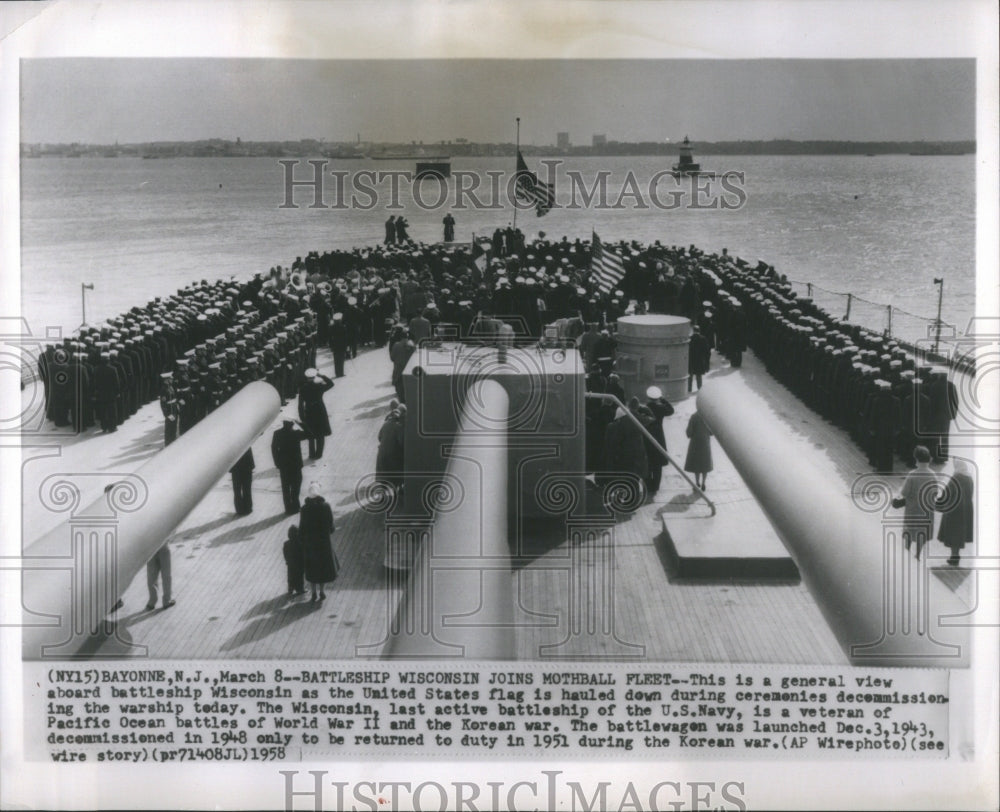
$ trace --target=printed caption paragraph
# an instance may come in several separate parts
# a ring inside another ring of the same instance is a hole
[[[27,703],[46,724],[26,726],[30,757],[69,762],[274,761],[373,755],[472,757],[514,757],[615,755],[705,758],[815,756],[822,753],[848,758],[857,756],[944,757],[948,754],[948,672],[911,669],[829,669],[795,666],[655,667],[601,666],[482,668],[475,670],[448,670],[392,663],[327,669],[313,664],[241,664],[233,668],[211,663],[149,665],[62,663],[58,665],[26,664]]]

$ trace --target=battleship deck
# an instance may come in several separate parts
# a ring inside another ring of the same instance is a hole
[[[124,606],[118,613],[118,640],[109,638],[91,652],[97,657],[139,654],[158,659],[347,659],[379,656],[402,586],[384,570],[385,536],[383,516],[358,502],[357,485],[374,467],[378,431],[393,395],[386,349],[364,351],[325,397],[333,429],[323,459],[306,463],[303,490],[315,480],[337,516],[334,546],[343,568],[325,603],[287,597],[281,546],[296,518],[284,515],[278,475],[270,459],[270,434],[282,418],[296,415],[294,399],[254,445],[253,514],[236,516],[228,477],[217,483],[171,536],[175,607],[146,611],[146,580],[140,573],[123,593]],[[661,522],[708,512],[681,477],[668,467],[656,499],[603,533],[586,533],[572,541],[564,524],[529,526],[523,554],[514,561],[513,575],[519,659],[639,659],[648,661],[843,664],[848,662],[805,585],[797,581],[757,582],[749,579],[669,580],[670,564]],[[60,473],[76,481],[84,505],[117,475],[135,470],[162,447],[163,420],[157,403],[151,403],[109,436],[96,431],[46,440],[23,450],[23,534],[26,545],[67,518],[45,509],[37,495],[44,479]],[[862,454],[842,432],[813,413],[776,382],[748,354],[741,369],[717,368],[709,376],[735,374],[769,403],[774,416],[809,454],[843,483],[845,495],[857,473],[870,470]],[[713,441],[718,469],[709,476],[709,493],[721,511],[738,518],[758,509],[748,491]],[[689,396],[666,421],[667,449],[683,460],[684,428],[696,402]],[[571,629],[566,617],[571,599],[588,615]],[[332,376],[332,357],[321,349],[318,369]],[[963,587],[954,572],[934,571],[955,590]],[[592,599],[595,594],[611,594],[608,605]],[[941,555],[945,548],[933,540],[931,554]]]

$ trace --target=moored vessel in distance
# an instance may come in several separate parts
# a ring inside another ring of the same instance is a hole
[[[331,159],[363,159],[367,157],[363,152],[356,150],[347,150],[338,149],[334,150],[330,150],[324,153],[324,156]]]
[[[672,165],[670,174],[675,177],[688,176],[700,176],[712,178],[716,176],[715,172],[701,169],[700,164],[694,161],[691,144],[688,136],[685,136],[680,148],[679,159],[678,163]]]
[[[425,161],[416,162],[416,172],[415,177],[418,179],[429,176],[436,176],[442,178],[450,177],[451,171],[451,165],[449,161]]]
[[[442,162],[449,161],[451,156],[439,154],[438,155],[426,154],[421,150],[404,152],[400,151],[386,151],[374,154],[367,156],[374,160],[416,160],[432,162]]]

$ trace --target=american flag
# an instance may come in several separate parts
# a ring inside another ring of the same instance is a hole
[[[522,155],[518,149],[517,154],[517,164],[515,188],[515,196],[519,202],[534,205],[536,210],[536,216],[540,217],[546,214],[553,206],[555,202],[553,187],[549,184],[540,180],[535,174],[528,169]]]
[[[625,271],[622,258],[613,251],[605,248],[596,232],[592,232],[591,255],[591,267],[592,279],[596,281],[597,286],[601,292],[605,294],[609,293],[624,275]]]

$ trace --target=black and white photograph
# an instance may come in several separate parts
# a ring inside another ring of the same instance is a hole
[[[566,809],[997,808],[997,339],[997,10],[986,3],[475,2],[103,4],[7,3],[2,48],[3,340],[2,808]]]

